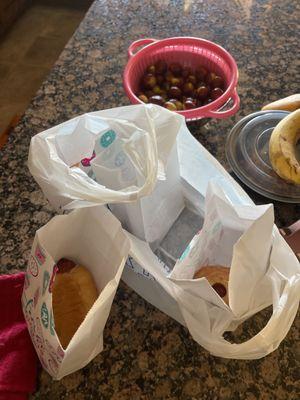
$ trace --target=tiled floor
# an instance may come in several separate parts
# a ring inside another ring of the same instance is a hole
[[[19,18],[8,32],[0,41],[0,136],[8,126],[15,115],[23,113],[34,95],[49,72],[66,44],[83,18],[93,0],[38,0]]]

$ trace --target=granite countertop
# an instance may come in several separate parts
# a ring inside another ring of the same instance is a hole
[[[297,0],[245,0],[195,1],[147,0],[143,1],[99,0],[94,3],[79,28],[64,50],[48,78],[36,95],[21,121],[9,139],[9,143],[0,151],[0,238],[0,273],[12,273],[25,268],[35,231],[49,220],[54,213],[28,171],[26,163],[30,138],[37,133],[77,115],[91,111],[129,104],[122,87],[122,72],[127,61],[126,51],[131,42],[142,37],[198,36],[217,42],[231,52],[239,67],[239,92],[241,99],[241,109],[232,119],[211,121],[204,129],[196,122],[188,125],[192,134],[229,170],[224,151],[226,136],[233,124],[243,116],[260,109],[263,104],[299,91],[299,71],[295,57],[299,51],[299,24],[300,6]],[[252,361],[227,360],[213,357],[193,341],[186,329],[148,304],[125,285],[121,283],[111,310],[104,336],[104,351],[85,368],[55,383],[45,371],[40,374],[38,389],[31,399],[68,399],[73,400],[96,399],[266,399],[299,399],[299,313],[287,336],[278,349],[264,359]],[[245,340],[260,330],[272,312],[268,309],[244,324],[233,335],[237,341]],[[276,219],[279,226],[292,223],[300,214],[299,205],[274,202]],[[259,204],[270,201],[246,189],[254,201]]]

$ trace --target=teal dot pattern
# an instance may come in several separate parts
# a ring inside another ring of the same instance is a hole
[[[47,289],[48,285],[50,281],[50,276],[48,272],[49,271],[45,271],[43,277],[43,289],[42,294],[44,295]]]
[[[45,328],[48,328],[49,322],[49,313],[47,307],[45,303],[43,303],[41,309],[41,319],[42,323]]]
[[[53,335],[54,337],[55,333],[55,328],[53,314],[52,310],[51,309],[50,316],[50,331],[51,335]]]
[[[114,141],[116,139],[116,135],[115,131],[111,130],[109,130],[102,135],[100,139],[100,146],[104,148],[106,148],[110,146]]]

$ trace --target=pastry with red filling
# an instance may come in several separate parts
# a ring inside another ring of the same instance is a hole
[[[229,304],[228,295],[228,285],[230,268],[218,265],[210,265],[206,266],[202,266],[194,275],[194,279],[197,279],[205,277],[213,288],[224,301],[227,304]]]

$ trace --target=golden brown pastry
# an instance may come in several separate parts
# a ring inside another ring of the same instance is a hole
[[[71,339],[83,321],[86,315],[98,297],[98,292],[91,273],[84,267],[76,264],[69,260],[63,259],[57,264],[58,269],[53,286],[52,301],[55,329],[58,337],[63,348],[67,347]]]
[[[208,266],[204,266],[199,269],[194,275],[194,279],[202,278],[205,277],[209,282],[213,288],[224,301],[227,304],[229,304],[228,295],[228,285],[230,268],[218,265],[210,265]]]

